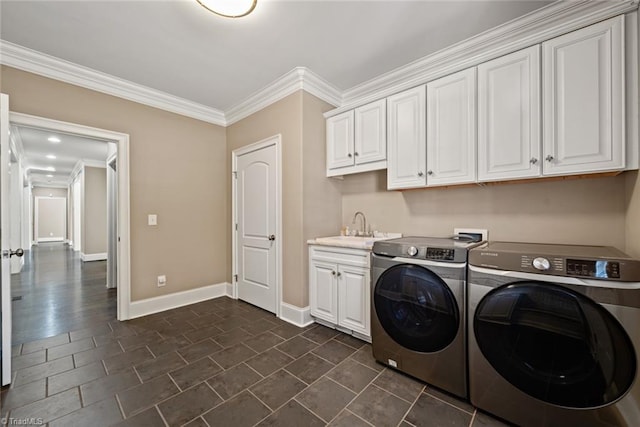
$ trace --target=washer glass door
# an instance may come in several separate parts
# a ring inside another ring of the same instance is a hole
[[[408,264],[400,264],[387,269],[379,278],[375,286],[373,299],[375,312],[382,327],[391,338],[404,347],[413,350],[423,352],[434,352],[444,349],[454,340],[459,329],[460,315],[454,295],[442,278],[426,268],[420,266]]]
[[[630,387],[635,377],[636,367],[636,356],[631,340],[621,325],[605,308],[583,295],[565,287],[548,283],[530,282],[519,282],[498,288],[488,293],[479,303],[473,319],[473,327],[476,340],[483,355],[496,371],[511,384],[531,396],[548,403],[571,408],[592,408],[608,404],[623,396]]]

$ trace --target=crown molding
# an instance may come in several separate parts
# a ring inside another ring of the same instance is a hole
[[[638,9],[638,0],[594,1],[588,0],[578,1],[558,1],[528,14],[498,26],[401,67],[346,90],[343,94],[341,107],[325,113],[325,117],[330,117],[353,108],[426,83],[430,81],[504,55],[542,42],[549,39],[615,16]]]
[[[325,101],[332,105],[337,106],[341,105],[342,98],[340,90],[335,87],[305,67],[297,67],[292,70],[266,87],[254,93],[248,98],[230,109],[226,113],[227,125],[230,125],[294,93],[299,90],[303,90]]]
[[[107,94],[210,123],[223,126],[226,124],[224,115],[222,111],[178,97],[141,85],[103,73],[2,40],[0,40],[0,63],[4,65]]]

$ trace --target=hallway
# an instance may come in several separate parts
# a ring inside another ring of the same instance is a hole
[[[25,264],[21,273],[12,276],[13,346],[27,342],[53,336],[70,331],[104,323],[116,319],[117,303],[116,289],[106,289],[106,261],[81,262],[79,253],[63,243],[42,243],[25,252]]]

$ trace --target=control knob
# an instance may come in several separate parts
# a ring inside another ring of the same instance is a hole
[[[408,255],[413,257],[417,255],[418,253],[418,249],[414,246],[410,246],[407,251]]]
[[[534,268],[541,271],[545,271],[550,269],[550,263],[548,259],[542,257],[538,257],[534,259],[532,263]]]

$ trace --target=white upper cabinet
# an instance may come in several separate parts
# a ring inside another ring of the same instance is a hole
[[[427,138],[426,142],[427,160],[427,185],[441,185],[467,183],[476,182],[476,71],[475,67],[436,80],[427,84]]]
[[[541,172],[540,74],[540,46],[538,45],[478,65],[478,181],[490,181],[538,177]]]
[[[327,169],[333,169],[354,165],[353,156],[354,146],[353,142],[354,138],[354,111],[348,111],[338,115],[328,118],[326,122],[327,154]]]
[[[624,44],[624,16],[619,16],[548,41],[543,44],[544,154],[543,175],[557,175],[625,169],[625,149]]]
[[[386,125],[386,99],[383,99],[355,109],[355,143],[354,156],[356,164],[362,164],[382,161],[386,161],[387,148]]]
[[[388,151],[387,168],[387,189],[397,189],[422,187],[426,185],[426,95],[425,86],[423,85],[386,98],[387,100]]]
[[[337,115],[327,119],[326,123],[327,139],[327,176],[334,176],[366,171],[382,169],[386,168],[386,99],[377,101]]]

